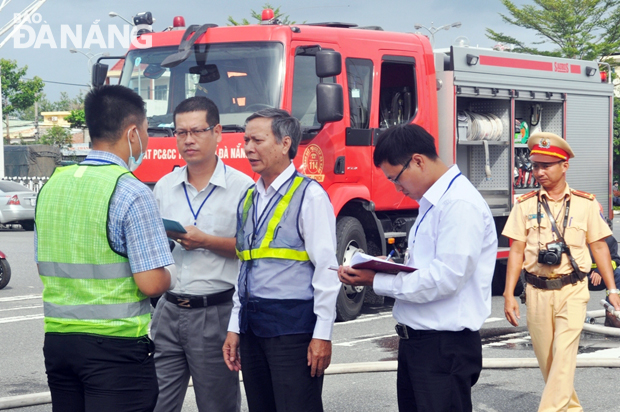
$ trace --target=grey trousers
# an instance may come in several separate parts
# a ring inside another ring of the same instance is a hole
[[[155,353],[154,357],[159,387],[159,394],[155,412],[180,412],[182,407],[191,374],[198,410],[202,412],[210,411],[236,412],[240,410],[241,398],[238,372],[230,372],[223,359],[222,348],[226,334],[233,302],[202,308],[189,309],[180,307],[162,298],[158,303],[152,320],[151,333],[155,346]]]

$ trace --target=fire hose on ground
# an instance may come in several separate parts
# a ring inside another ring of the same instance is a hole
[[[380,361],[376,362],[368,362],[332,364],[325,371],[325,375],[351,374],[356,373],[395,372],[397,368],[397,361]],[[620,319],[620,311],[615,311],[613,307],[603,299],[600,304],[607,309],[590,311],[586,312],[586,322],[583,327],[584,332],[599,333],[612,336],[620,336],[620,328],[615,328],[592,324],[593,319],[605,316],[605,310]],[[35,405],[51,403],[51,397],[50,392],[39,393],[0,398],[0,410],[25,407]],[[483,358],[483,369],[506,369],[529,368],[538,368],[537,358]],[[612,368],[620,368],[620,359],[598,358],[577,358],[577,368],[599,367]],[[242,373],[238,374],[242,382]],[[191,379],[188,386],[193,386]]]

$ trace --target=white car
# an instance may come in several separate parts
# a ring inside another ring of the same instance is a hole
[[[34,223],[36,200],[37,194],[30,189],[18,183],[9,181],[0,181],[0,224],[20,224],[24,230],[31,231],[34,229]]]

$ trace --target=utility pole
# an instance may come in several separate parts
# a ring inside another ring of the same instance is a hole
[[[4,139],[2,136],[2,131],[3,125],[1,119],[2,119],[3,109],[3,100],[1,90],[2,90],[1,79],[1,75],[0,78],[0,179],[4,178],[5,176],[4,153]]]
[[[35,141],[38,141],[40,137],[39,129],[38,116],[38,103],[39,102],[35,101],[34,106],[34,119],[35,133],[34,138],[35,136]]]

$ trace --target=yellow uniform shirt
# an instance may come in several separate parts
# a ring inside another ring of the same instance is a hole
[[[577,264],[582,272],[587,272],[591,270],[592,259],[587,245],[604,238],[612,234],[600,211],[600,207],[594,196],[587,193],[569,189],[568,183],[565,188],[563,198],[556,201],[550,198],[545,189],[541,188],[539,192],[531,192],[520,197],[512,210],[502,233],[506,237],[516,240],[526,242],[523,267],[526,271],[538,276],[553,277],[569,274],[574,271],[567,256],[564,252],[560,265],[552,266],[538,263],[538,254],[541,249],[545,250],[547,243],[558,240],[551,227],[551,223],[542,204],[541,208],[541,221],[539,229],[537,217],[537,199],[547,198],[550,210],[556,220],[556,225],[562,234],[566,202],[570,199],[570,208],[566,230],[563,235]]]

